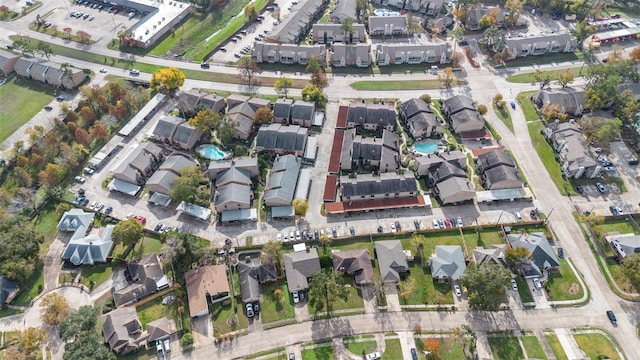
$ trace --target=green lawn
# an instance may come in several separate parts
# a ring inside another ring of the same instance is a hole
[[[546,334],[545,337],[551,348],[557,360],[568,360],[568,358],[558,338],[555,334]]]
[[[467,256],[472,258],[473,250],[477,247],[481,247],[488,248],[492,245],[496,245],[504,243],[501,238],[498,231],[494,228],[482,228],[477,232],[473,229],[467,229],[463,230],[464,239],[467,249]]]
[[[439,348],[440,350],[439,355],[439,359],[444,360],[456,360],[465,359],[462,349],[461,345],[458,343],[453,341],[449,338],[438,338],[439,342]],[[421,360],[427,359],[423,352],[425,349],[425,342],[427,338],[414,337],[416,348],[418,354],[418,358]]]
[[[12,305],[24,306],[28,306],[31,300],[37,296],[43,290],[44,284],[44,279],[43,266],[39,265],[34,271],[28,279],[21,285],[21,289],[16,298],[12,301]]]
[[[406,301],[401,299],[401,304],[414,305],[421,305],[425,304],[432,305],[453,305],[454,303],[451,286],[447,283],[440,283],[434,280],[432,277],[428,267],[422,267],[419,262],[410,263],[410,273],[409,277],[416,279],[417,287],[411,294]]]
[[[399,339],[385,339],[385,350],[382,356],[381,360],[395,360],[401,357],[402,351],[401,344]]]
[[[350,84],[351,88],[356,90],[377,91],[387,91],[410,90],[415,90],[440,89],[440,82],[436,80],[405,80],[403,81],[358,81]]]
[[[235,305],[235,312],[238,321],[235,323],[231,322],[231,326],[227,320],[234,314],[234,309],[231,301],[223,301],[225,302],[215,304],[210,306],[210,312],[212,315],[213,326],[218,329],[224,334],[229,332],[247,328],[248,324],[248,320],[244,311],[241,303]]]
[[[365,355],[375,351],[377,346],[377,341],[359,341],[355,340],[358,342],[353,342],[345,343],[347,349],[353,354],[358,356],[361,355]]]
[[[495,360],[520,360],[524,358],[524,356],[517,337],[489,337],[489,343]]]
[[[518,292],[523,303],[534,302],[534,300],[530,290],[525,280],[519,277],[516,280],[516,281],[518,285]]]
[[[91,290],[101,284],[110,279],[113,272],[113,265],[109,264],[104,265],[100,265],[88,267],[82,267],[81,274],[81,283],[86,286]],[[93,288],[91,285],[91,281],[93,281]]]
[[[282,279],[275,282],[269,282],[262,285],[262,301],[260,305],[262,323],[266,323],[278,320],[293,318],[295,317],[294,309],[291,298],[284,279]],[[282,301],[277,301],[273,291],[279,288],[282,292]]]
[[[583,350],[590,359],[603,359],[618,360],[620,359],[611,342],[604,336],[598,333],[593,333],[589,334],[574,334],[574,337],[581,350]]]
[[[581,298],[584,294],[584,291],[574,273],[571,269],[566,259],[559,259],[560,265],[560,273],[550,273],[547,283],[549,288],[548,295],[549,300],[555,301],[562,300],[573,300]],[[569,290],[573,284],[577,285],[579,289],[576,294],[572,295]]]
[[[44,256],[48,252],[50,245],[54,240],[57,233],[57,225],[60,219],[60,215],[55,212],[55,204],[50,203],[41,210],[40,214],[33,219],[32,222],[36,231],[44,237],[44,243],[40,247],[39,255]]]
[[[562,195],[567,195],[567,189],[573,189],[573,185],[562,176],[562,171],[560,165],[555,158],[555,153],[551,145],[547,141],[541,132],[544,128],[544,124],[541,122],[532,122],[528,124],[529,133],[532,141],[532,143],[552,180]]]
[[[539,342],[536,336],[523,336],[521,339],[528,357],[529,358],[543,359],[547,359],[546,355]]]
[[[161,252],[162,246],[163,245],[160,240],[158,236],[152,235],[154,236],[145,236],[143,240],[131,251],[128,258],[131,259],[138,259],[145,255],[153,254],[157,254]]]
[[[518,83],[534,83],[534,76],[535,72],[528,72],[524,73],[520,73],[506,78],[507,82]],[[559,75],[564,73],[568,69],[562,69],[556,70],[543,71],[543,73],[552,75],[551,76],[553,82]],[[580,77],[580,70],[581,66],[572,68],[568,68],[573,72],[575,78]],[[521,64],[517,64],[517,66],[526,66]],[[562,61],[568,61],[566,60],[559,60]],[[576,59],[574,55],[575,60]]]
[[[605,219],[604,224],[594,226],[593,229],[598,236],[602,236],[608,233],[613,232],[619,232],[620,234],[631,233],[637,234],[639,233],[633,226],[630,221],[623,218],[616,218],[614,219]]]
[[[184,41],[186,42],[185,38],[189,38],[193,32],[200,30],[202,25],[207,24],[198,15],[192,15],[183,24],[176,28],[175,32],[164,37],[161,42],[156,45],[149,51],[149,55],[158,57],[164,55],[175,47],[180,45]]]
[[[51,86],[44,85],[33,80],[29,80],[13,75],[2,85],[0,85],[0,116],[0,142],[5,140],[36,114],[42,110],[45,105],[52,101],[55,89]]]
[[[510,113],[506,106],[500,109],[497,107],[495,103],[493,103],[493,109],[494,111],[498,117],[513,134],[514,130],[513,125]]]
[[[325,347],[321,347],[312,349],[302,350],[302,360],[331,360],[335,359],[335,355],[334,355],[332,346],[327,346]]]
[[[535,121],[539,119],[539,117],[535,109],[535,105],[533,103],[529,98],[531,96],[535,96],[537,92],[535,91],[530,91],[528,92],[522,92],[517,95],[517,99],[523,113],[527,122]]]
[[[174,301],[172,305],[162,305],[162,296],[150,302],[136,308],[138,315],[140,321],[144,329],[146,326],[146,324],[150,322],[166,316],[170,319],[176,319],[176,323],[178,324],[178,320],[179,315],[178,310],[178,301]]]
[[[358,309],[364,307],[364,302],[362,296],[361,290],[356,288],[352,286],[348,286],[348,293],[346,301],[339,299],[335,301],[330,311],[334,311],[350,309]],[[326,311],[326,307],[322,309],[315,309],[309,302],[309,312],[312,314],[316,313],[319,311]]]
[[[1,310],[0,308],[0,318],[14,315],[22,313],[22,311],[13,309],[6,308],[2,308]],[[0,335],[1,337],[1,333],[0,331]]]

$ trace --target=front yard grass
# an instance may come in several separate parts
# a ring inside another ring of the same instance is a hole
[[[547,282],[547,286],[548,290],[547,294],[550,300],[554,301],[563,300],[571,300],[580,299],[584,294],[584,290],[569,265],[568,260],[564,259],[558,259],[560,264],[560,269],[559,273],[550,273]],[[577,287],[577,291],[572,294],[570,290],[572,286]]]
[[[513,134],[514,130],[512,121],[510,113],[506,105],[502,108],[498,108],[494,102],[493,105],[493,109],[496,114],[498,117]]]
[[[519,360],[524,359],[524,355],[517,337],[489,337],[489,343],[495,360]]]
[[[590,359],[603,359],[618,360],[620,359],[617,352],[609,340],[601,334],[597,333],[590,333],[588,334],[574,334],[574,337],[581,350],[583,350]]]
[[[42,110],[46,104],[52,101],[55,91],[53,87],[39,83],[34,80],[29,80],[15,75],[8,78],[6,82],[0,86],[0,118],[0,142],[5,140],[36,114]]]
[[[159,236],[155,235],[150,236],[145,236],[142,241],[138,243],[130,253],[128,257],[130,259],[141,259],[144,255],[155,254],[159,254],[163,245],[160,240]]]
[[[440,83],[436,80],[405,80],[403,81],[359,81],[351,83],[350,87],[356,90],[375,91],[389,91],[412,90],[440,89]]]
[[[34,271],[21,286],[20,292],[19,292],[17,297],[12,301],[12,305],[24,306],[28,306],[31,300],[41,293],[44,287],[44,280],[43,265],[41,264],[35,268]]]
[[[528,128],[532,143],[552,180],[562,195],[567,196],[567,189],[574,189],[571,183],[563,177],[560,165],[555,158],[555,153],[552,147],[547,141],[541,131],[544,130],[544,123],[540,121],[538,122],[534,122],[528,123]]]
[[[295,317],[294,307],[290,298],[290,294],[283,278],[275,282],[269,282],[262,285],[262,300],[260,309],[261,313],[262,323],[266,323]],[[282,291],[282,297],[279,302],[274,294],[275,290],[279,290]]]
[[[529,100],[529,96],[535,96],[536,92],[534,91],[529,91],[527,92],[522,92],[517,95],[518,104],[519,103],[525,117],[526,122],[537,121],[539,117],[535,109],[535,106],[531,100]]]
[[[152,301],[137,307],[136,308],[138,315],[138,317],[143,327],[146,328],[146,324],[150,322],[166,316],[167,318],[176,320],[176,324],[179,324],[178,301],[174,301],[171,305],[162,305],[162,296]]]
[[[556,334],[545,334],[545,337],[555,356],[557,360],[568,360],[568,358]]]
[[[385,339],[385,350],[382,354],[381,360],[395,360],[401,357],[402,351],[401,344],[399,339]]]
[[[539,342],[536,336],[523,336],[521,339],[523,345],[527,354],[528,358],[543,359],[547,359],[546,355]]]
[[[377,345],[377,341],[357,341],[355,342],[349,342],[345,344],[348,350],[355,355],[365,355],[370,353],[376,350]]]
[[[447,283],[440,283],[433,279],[428,267],[422,267],[418,261],[410,265],[410,273],[408,277],[416,279],[417,287],[406,300],[401,299],[400,302],[409,305],[453,305],[454,303],[452,292],[451,285]]]
[[[31,221],[37,233],[44,237],[44,241],[39,250],[39,255],[42,256],[46,255],[52,242],[54,241],[57,233],[57,227],[60,217],[55,211],[55,205],[51,203],[44,207],[36,217]]]
[[[223,334],[238,330],[247,328],[248,324],[248,320],[243,311],[242,304],[233,302],[228,300],[223,302],[210,305],[210,312],[212,315],[213,326],[219,330]],[[234,323],[232,316],[237,319]],[[235,304],[235,307],[232,305]]]
[[[533,296],[532,296],[530,288],[528,286],[527,282],[523,279],[519,277],[515,279],[518,285],[518,292],[520,296],[522,303],[529,303],[534,302]]]
[[[302,350],[301,354],[303,360],[331,360],[335,359],[335,355],[333,351],[333,346],[324,346],[326,347],[321,347],[310,349]]]
[[[113,271],[113,264],[108,264],[106,265],[100,265],[89,267],[83,267],[81,271],[81,283],[91,290],[98,286],[106,281],[111,278]],[[90,284],[93,282],[93,285]]]
[[[439,355],[439,359],[444,360],[456,360],[465,359],[462,348],[459,343],[453,341],[449,338],[437,338],[439,342],[439,348],[440,350]],[[425,351],[425,342],[427,338],[418,337],[414,337],[417,353],[420,360],[427,359],[423,351]]]
[[[348,293],[347,297],[345,301],[341,299],[336,300],[330,310],[331,312],[340,310],[364,308],[364,303],[361,290],[355,287],[348,285]],[[326,311],[326,305],[321,309],[315,309],[309,302],[309,312],[312,314],[320,312]]]

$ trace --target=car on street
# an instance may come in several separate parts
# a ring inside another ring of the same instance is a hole
[[[53,107],[52,109],[52,106],[46,106],[43,108],[47,111],[52,111]]]
[[[534,278],[533,281],[534,287],[537,289],[542,289],[542,285],[539,279],[538,278]]]
[[[619,14],[614,14],[609,17],[612,19],[617,19],[621,18],[621,15]]]
[[[204,62],[200,64],[200,67],[203,69],[208,69],[210,68],[210,64],[205,62]]]
[[[455,295],[459,298],[463,297],[462,296],[462,294],[461,289],[459,285],[455,284],[453,287]]]
[[[352,225],[350,228],[350,232],[351,236],[355,236],[355,229]]]
[[[608,318],[610,321],[612,325],[617,326],[617,320],[615,315],[613,311],[612,310],[608,310],[606,313]]]
[[[254,316],[253,305],[251,303],[247,303],[246,306],[246,313],[248,318],[252,318]]]
[[[603,184],[599,182],[597,182],[596,185],[597,188],[600,193],[605,193],[607,190],[606,186]]]
[[[512,290],[516,291],[518,290],[518,286],[516,281],[515,279],[511,279],[511,284]]]
[[[512,109],[515,110],[516,108],[516,106],[515,102],[511,102],[510,104]]]
[[[411,351],[410,349],[412,360],[418,360],[418,357],[417,352],[415,348],[411,348]]]
[[[104,68],[100,68],[99,71],[101,73],[107,73],[107,69]]]
[[[433,224],[433,228],[435,229],[439,229],[439,225],[437,220],[434,219],[432,223]]]
[[[298,291],[294,291],[292,295],[293,295],[293,300],[294,304],[296,304],[300,302],[299,292]]]
[[[136,76],[140,75],[140,71],[137,69],[131,69],[129,73],[132,76]]]
[[[79,176],[75,176],[74,179],[74,181],[78,183],[83,184],[87,181],[86,180],[84,177]]]
[[[381,358],[381,353],[379,352],[375,352],[368,354],[365,356],[365,360],[376,360]]]

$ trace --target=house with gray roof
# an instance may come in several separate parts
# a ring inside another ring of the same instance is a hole
[[[382,282],[392,282],[396,283],[401,281],[403,275],[409,272],[409,267],[407,261],[407,256],[402,247],[400,240],[386,240],[382,241],[376,241],[374,250],[378,263],[381,275]]]
[[[161,117],[156,124],[152,133],[153,138],[158,141],[163,142],[166,144],[171,144],[172,138],[175,131],[179,124],[184,123],[185,119],[175,116],[171,115],[167,115]]]
[[[367,249],[355,249],[357,250],[341,251],[336,251],[332,253],[332,259],[334,271],[338,272],[344,275],[348,275],[352,276],[356,285],[363,285],[371,283],[374,277],[371,259]]]
[[[283,98],[278,98],[274,104],[273,115],[273,123],[279,123],[287,125],[290,123],[291,114],[291,110],[293,105],[293,99]]]
[[[545,130],[546,137],[551,140],[554,150],[558,153],[561,163],[561,168],[567,177],[576,179],[581,177],[594,178],[598,177],[603,171],[603,166],[593,157],[591,152],[585,143],[584,138],[580,132],[579,125],[574,122],[568,122],[562,123],[558,122],[554,122],[549,124]]]
[[[522,247],[528,250],[530,255],[528,264],[523,271],[523,276],[526,278],[538,277],[542,276],[544,271],[559,269],[560,264],[545,234],[541,232],[528,234],[524,233],[514,234],[508,234],[507,237],[509,244],[512,248]]]
[[[451,177],[437,184],[433,190],[442,203],[443,205],[452,204],[458,204],[471,201],[475,198],[475,188],[472,182],[468,179],[464,177],[455,177]]]
[[[484,129],[484,121],[482,117],[477,110],[471,110],[465,109],[452,115],[448,116],[448,120],[455,134],[459,134],[463,137],[466,132],[467,133],[478,131]]]
[[[197,109],[203,108],[204,109],[209,109],[217,113],[224,111],[225,106],[225,102],[224,98],[215,94],[202,91],[201,89],[190,89],[192,90],[182,91],[177,95],[177,106],[180,111],[189,114],[195,115]]]
[[[314,116],[315,110],[315,103],[313,102],[298,100],[293,105],[291,109],[291,124],[307,127],[310,127]]]
[[[174,319],[168,319],[167,317],[163,317],[147,323],[146,328],[148,335],[147,341],[150,343],[153,343],[158,340],[162,340],[169,339],[171,335],[177,332],[176,324]]]
[[[86,213],[81,209],[72,209],[64,213],[58,225],[59,231],[73,232],[70,239],[62,253],[61,258],[75,265],[94,265],[97,263],[105,263],[110,252],[113,247],[112,234],[114,225],[108,225],[99,231],[95,230],[92,232],[94,213]]]
[[[235,131],[234,138],[245,140],[253,133],[254,129],[255,111],[251,105],[247,101],[234,106],[227,111],[227,119],[229,120]]]
[[[389,16],[373,16],[369,16],[368,21],[369,35],[373,37],[406,35],[408,31],[407,15]]]
[[[609,244],[616,254],[619,261],[622,261],[629,255],[637,253],[640,253],[640,236],[633,233],[629,233],[621,234],[617,232],[613,232],[615,233],[610,233],[604,236],[605,241]]]
[[[279,154],[293,154],[299,156],[304,154],[308,133],[308,129],[295,125],[284,125],[275,123],[273,124],[263,125],[259,128],[256,141],[256,151]]]
[[[351,19],[354,23],[358,23],[358,16],[356,2],[351,0],[337,0],[334,8],[329,18],[331,23],[338,24],[342,24],[345,19]]]
[[[452,115],[465,110],[477,110],[473,99],[465,95],[459,94],[451,97],[447,99],[441,100],[440,99],[442,112],[446,117],[450,117]]]
[[[200,128],[197,128],[189,124],[185,121],[177,126],[172,138],[172,145],[179,149],[192,150],[196,143],[202,138],[203,132]]]
[[[21,57],[16,62],[14,66],[14,70],[19,76],[31,78],[30,77],[29,69],[33,66],[34,63],[28,59]]]
[[[490,190],[522,188],[524,184],[516,168],[504,165],[501,165],[484,171],[481,176],[484,183],[485,188]]]
[[[218,173],[222,172],[232,167],[239,169],[244,169],[248,171],[251,178],[256,177],[259,173],[258,162],[257,157],[240,157],[232,159],[215,161],[210,161],[208,169],[205,174],[205,176],[212,180],[216,178]]]
[[[256,41],[251,56],[256,63],[270,63],[293,64],[297,64],[306,65],[311,58],[322,59],[324,58],[325,48],[323,45],[307,45],[285,44]]]
[[[576,41],[569,32],[563,33],[557,32],[559,33],[545,33],[538,36],[516,36],[507,38],[505,48],[509,50],[511,54],[511,59],[514,59],[518,57],[525,57],[531,55],[542,55],[552,53],[562,53],[573,52],[576,48]]]
[[[46,73],[49,67],[47,64],[34,61],[33,65],[29,68],[29,73],[31,78],[34,80],[45,83],[46,81],[45,73]]]
[[[282,18],[280,24],[274,27],[267,37],[267,42],[295,44],[300,42],[308,32],[312,24],[322,16],[325,6],[329,2],[326,0],[299,0],[297,5],[291,5],[291,10],[287,16]]]
[[[342,43],[336,43],[331,46],[330,61],[334,67],[345,67],[349,66],[364,67],[370,66],[372,62],[371,49],[370,44],[362,43],[352,43],[348,44]]]
[[[264,192],[263,198],[266,206],[284,206],[291,205],[295,192],[301,167],[301,161],[297,156],[291,155],[278,156],[273,164]]]
[[[325,24],[317,23],[313,24],[313,33],[312,38],[314,43],[325,44],[330,44],[339,42],[348,43],[362,43],[366,41],[366,32],[364,24],[356,23],[353,24],[353,34],[349,33],[344,33],[341,29],[341,22],[339,23],[329,23]],[[347,2],[355,4],[355,2],[347,1]]]
[[[198,164],[186,155],[178,153],[168,156],[164,162],[159,168],[147,181],[146,185],[151,192],[157,192],[168,195],[176,179],[180,177],[183,169],[196,166]]]
[[[18,285],[5,276],[0,274],[0,308],[3,308],[5,304],[9,304],[15,297],[18,293],[20,289]]]
[[[252,97],[246,102],[256,111],[261,108],[266,108],[271,109],[272,105],[271,100],[263,98],[257,97]]]
[[[288,288],[291,293],[295,291],[305,291],[309,288],[308,279],[312,277],[312,275],[321,271],[317,248],[306,247],[304,251],[297,251],[290,253],[283,254],[283,259],[287,283]]]
[[[216,113],[220,113],[224,111],[226,105],[223,97],[210,93],[208,93],[203,96],[201,96],[199,100],[198,105],[206,108],[211,110]]]
[[[477,6],[477,7],[469,9],[469,14],[465,25],[467,29],[474,31],[481,29],[480,25],[480,21],[482,17],[487,16],[492,13],[495,13],[496,17],[497,23],[496,25],[500,27],[503,24],[505,15],[500,6],[492,7]]]
[[[448,64],[451,60],[452,50],[449,44],[445,42],[435,42],[431,43],[382,43],[376,45],[376,63],[381,66],[388,65],[433,63],[440,64]]]
[[[401,104],[399,108],[399,113],[400,117],[403,121],[405,129],[409,132],[414,139],[419,140],[430,137],[441,136],[443,131],[442,126],[436,115],[432,111],[430,105],[421,99],[413,98]]]
[[[343,143],[341,157],[341,170],[349,170],[365,166],[375,168],[382,172],[395,172],[399,166],[399,156],[398,152],[399,136],[394,133],[383,129],[382,138],[370,137],[364,137],[361,135],[356,135],[356,129],[346,129],[343,139]]]
[[[508,153],[500,149],[496,149],[483,153],[479,155],[476,162],[479,173],[499,166],[507,166],[515,168],[516,164]]]
[[[583,113],[586,102],[585,94],[585,90],[581,88],[565,87],[561,89],[555,89],[545,88],[539,90],[534,99],[535,104],[541,109],[544,105],[559,105],[561,112],[565,114],[579,115]]]
[[[463,168],[459,167],[457,163],[444,161],[437,166],[432,166],[427,174],[428,185],[432,187],[438,184],[454,177],[466,178],[466,172]]]
[[[466,264],[464,254],[461,246],[457,245],[436,245],[435,252],[430,259],[430,267],[432,278],[442,281],[448,281],[448,282],[460,280],[466,269]]]
[[[0,74],[6,77],[14,71],[14,67],[16,63],[20,57],[19,56],[4,50],[0,50]]]
[[[242,302],[243,304],[252,303],[260,302],[261,289],[260,284],[267,282],[276,281],[278,275],[276,265],[260,261],[260,251],[247,251],[238,253],[238,260],[237,269],[240,283]]]
[[[352,178],[348,176],[340,176],[340,193],[341,201],[352,201],[378,199],[385,199],[409,197],[416,196],[419,192],[415,178],[411,175],[397,174],[394,172],[388,172],[377,175],[369,174],[362,174]]]
[[[427,176],[445,163],[451,163],[453,166],[465,170],[467,163],[467,158],[465,153],[459,150],[453,150],[451,151],[442,151],[421,156],[416,156],[415,161],[416,166],[415,169],[417,176]],[[441,177],[436,174],[433,178],[436,179]]]
[[[391,104],[377,104],[369,103],[355,102],[349,104],[347,115],[347,127],[360,127],[368,130],[381,131],[383,128],[389,131],[393,131],[396,124],[396,114],[395,107]]]
[[[135,303],[153,294],[170,286],[169,281],[163,270],[157,254],[149,254],[136,261],[127,263],[127,270],[130,275],[132,283],[122,289],[117,290],[113,292],[114,304],[118,307]]]
[[[215,179],[214,203],[216,212],[221,213],[224,211],[247,209],[251,208],[251,202],[253,199],[251,172],[246,169],[232,165],[231,167],[218,173]]]
[[[105,341],[111,350],[120,355],[125,355],[140,348],[145,345],[148,339],[148,333],[142,329],[142,325],[138,319],[136,308],[132,306],[119,308],[101,316],[102,331]]]
[[[160,164],[164,159],[164,155],[161,148],[150,142],[144,142],[133,150],[122,162],[115,170],[113,174],[114,178],[130,184],[142,185],[146,182],[147,178],[151,176],[160,165]]]
[[[492,263],[500,265],[507,267],[507,263],[505,257],[505,253],[508,248],[506,244],[493,244],[488,248],[478,247],[473,250],[473,257],[476,264],[481,265],[485,263]]]
[[[243,95],[239,94],[231,94],[226,98],[227,108],[227,109],[231,109],[238,105],[249,101],[251,98],[248,96]]]

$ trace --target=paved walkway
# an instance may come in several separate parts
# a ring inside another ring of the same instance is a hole
[[[564,328],[555,328],[554,331],[566,354],[568,359],[572,360],[577,359],[581,359],[586,358],[586,356],[581,349],[580,349],[571,332],[570,329]]]

